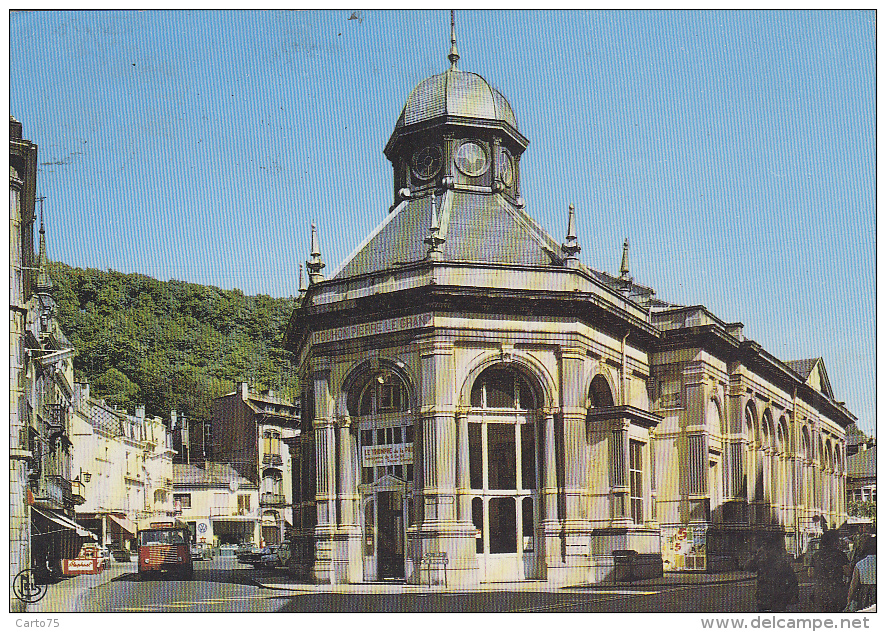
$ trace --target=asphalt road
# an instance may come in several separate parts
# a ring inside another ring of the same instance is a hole
[[[255,580],[268,572],[238,564],[234,559],[216,559],[211,562],[196,561],[194,580],[158,579],[140,581],[134,573],[125,574],[84,594],[77,609],[84,612],[425,612],[755,612],[754,581],[714,585],[568,589],[554,592],[499,591],[490,590],[441,593],[433,591],[398,594],[387,591],[376,593],[308,593],[266,589],[256,585]],[[801,601],[790,608],[797,613],[806,609],[809,585],[801,587]]]

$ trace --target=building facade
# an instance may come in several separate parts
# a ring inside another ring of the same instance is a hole
[[[144,406],[138,407],[134,416],[90,397],[89,384],[79,383],[75,389],[75,406],[72,418],[73,476],[82,488],[85,502],[77,508],[78,522],[100,537],[101,543],[117,548],[129,548],[134,538],[140,521],[168,519],[173,513],[172,435],[160,417],[146,418]]]
[[[292,523],[292,486],[288,484],[292,477],[290,453],[283,442],[296,436],[299,414],[298,405],[281,397],[272,391],[251,389],[246,382],[237,385],[236,390],[213,401],[210,437],[212,458],[218,462],[229,463],[246,478],[259,486],[259,505],[262,525],[260,541],[268,545],[281,543]]]
[[[205,542],[216,546],[228,544],[259,543],[261,537],[261,516],[259,512],[259,490],[256,484],[243,476],[232,465],[224,463],[205,462],[194,464],[173,464],[174,474],[174,513],[177,518],[188,523],[195,542]]]
[[[10,571],[13,576],[26,568],[35,567],[59,574],[62,560],[77,557],[82,543],[95,537],[74,521],[74,507],[85,501],[71,474],[72,445],[70,431],[73,396],[73,358],[75,353],[56,320],[44,225],[41,218],[39,233],[39,249],[35,260],[33,238],[35,218],[37,145],[23,138],[21,123],[10,118],[10,530]],[[22,607],[11,598],[10,607],[13,611]]]
[[[457,586],[504,580],[545,579],[554,583],[598,582],[613,577],[618,559],[632,558],[634,577],[654,576],[666,569],[713,570],[735,567],[763,532],[778,533],[793,551],[815,530],[813,515],[838,524],[845,518],[845,428],[855,420],[833,394],[821,359],[784,363],[744,336],[741,323],[724,323],[702,306],[670,305],[630,277],[627,241],[619,274],[611,275],[582,265],[572,206],[563,242],[553,239],[523,210],[520,164],[528,143],[506,98],[478,75],[460,70],[453,33],[449,70],[422,81],[410,94],[384,151],[394,170],[394,203],[385,219],[327,280],[316,230],[312,226],[309,281],[287,331],[303,390],[300,434],[288,442],[293,455],[293,573],[325,584],[390,579]]]

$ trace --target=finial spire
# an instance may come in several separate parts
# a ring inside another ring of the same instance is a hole
[[[424,242],[429,245],[428,255],[432,260],[440,258],[441,246],[446,240],[439,235],[440,227],[436,207],[436,195],[431,195],[432,208],[431,225],[429,229],[429,236],[425,238]]]
[[[451,70],[457,70],[457,63],[460,57],[458,53],[456,42],[455,19],[455,10],[450,10],[451,24],[451,46],[448,58],[451,63]]]
[[[323,281],[324,277],[321,271],[326,265],[323,263],[319,247],[316,226],[313,222],[311,225],[311,259],[305,263],[309,273],[309,279],[311,284]]]
[[[53,289],[53,284],[49,274],[44,222],[44,218],[43,203],[46,197],[39,197],[40,209],[39,245],[38,256],[38,262],[37,264],[38,272],[36,285],[39,293],[48,293]]]
[[[578,245],[575,224],[575,208],[574,204],[570,203],[569,208],[568,222],[566,239],[560,248],[566,256],[567,265],[575,265],[568,262],[578,262],[577,254],[581,251],[581,247]]]
[[[299,295],[302,296],[307,292],[307,286],[305,281],[304,272],[304,268],[302,264],[299,264],[299,288],[298,286]]]
[[[629,266],[629,242],[627,238],[625,238],[623,247],[623,251],[621,264],[620,269],[620,278],[625,279],[630,279]]]

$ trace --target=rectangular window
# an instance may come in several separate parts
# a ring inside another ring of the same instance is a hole
[[[414,428],[411,424],[405,427],[405,443],[412,443],[414,440]]]
[[[631,440],[629,443],[629,466],[630,488],[630,505],[632,521],[636,524],[642,524],[643,520],[643,488],[642,465],[642,442]]]
[[[476,540],[476,553],[484,553],[484,548],[483,544],[484,540],[483,517],[483,499],[476,497],[472,499],[472,521],[474,526],[477,530]]]
[[[521,439],[521,483],[522,489],[536,489],[536,471],[535,456],[536,452],[535,441],[535,428],[533,424],[528,423],[520,425]]]
[[[361,444],[364,446],[372,446],[373,442],[372,431],[370,430],[361,431]]]
[[[402,427],[393,427],[393,443],[398,444],[402,443]]]
[[[705,439],[704,435],[689,435],[687,439],[689,471],[689,494],[702,495],[707,493],[706,479],[708,458],[708,452],[705,446]]]
[[[524,552],[533,552],[535,548],[534,543],[534,524],[533,501],[529,496],[522,499],[522,520],[523,548]]]
[[[516,426],[512,424],[489,423],[487,427],[488,457],[488,483],[489,489],[500,490],[516,490],[516,439],[515,434]]]
[[[372,483],[374,480],[374,468],[370,467],[362,467],[362,483]]]
[[[378,408],[378,412],[394,412],[400,409],[401,391],[399,384],[382,384],[380,388],[380,400]]]
[[[745,498],[747,493],[746,462],[746,455],[743,444],[730,444],[730,459],[732,476],[730,494],[732,497],[741,498]]]
[[[229,508],[228,501],[228,493],[214,493],[214,506],[217,514],[227,514]]]
[[[238,495],[238,514],[245,514],[250,512],[250,495]]]
[[[489,498],[489,531],[490,553],[517,553],[516,512],[516,499],[513,497]]]
[[[470,485],[472,489],[483,489],[483,478],[482,474],[483,470],[482,457],[482,425],[478,423],[468,423],[469,447],[469,459]]]
[[[191,494],[174,494],[174,503],[178,505],[183,509],[191,509]]]

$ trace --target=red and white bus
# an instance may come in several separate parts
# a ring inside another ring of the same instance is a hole
[[[188,580],[193,578],[193,564],[190,553],[190,536],[188,528],[184,523],[170,521],[168,522],[151,522],[147,526],[140,528],[137,535],[138,549],[138,572],[140,580],[151,576],[160,576],[163,572]]]

